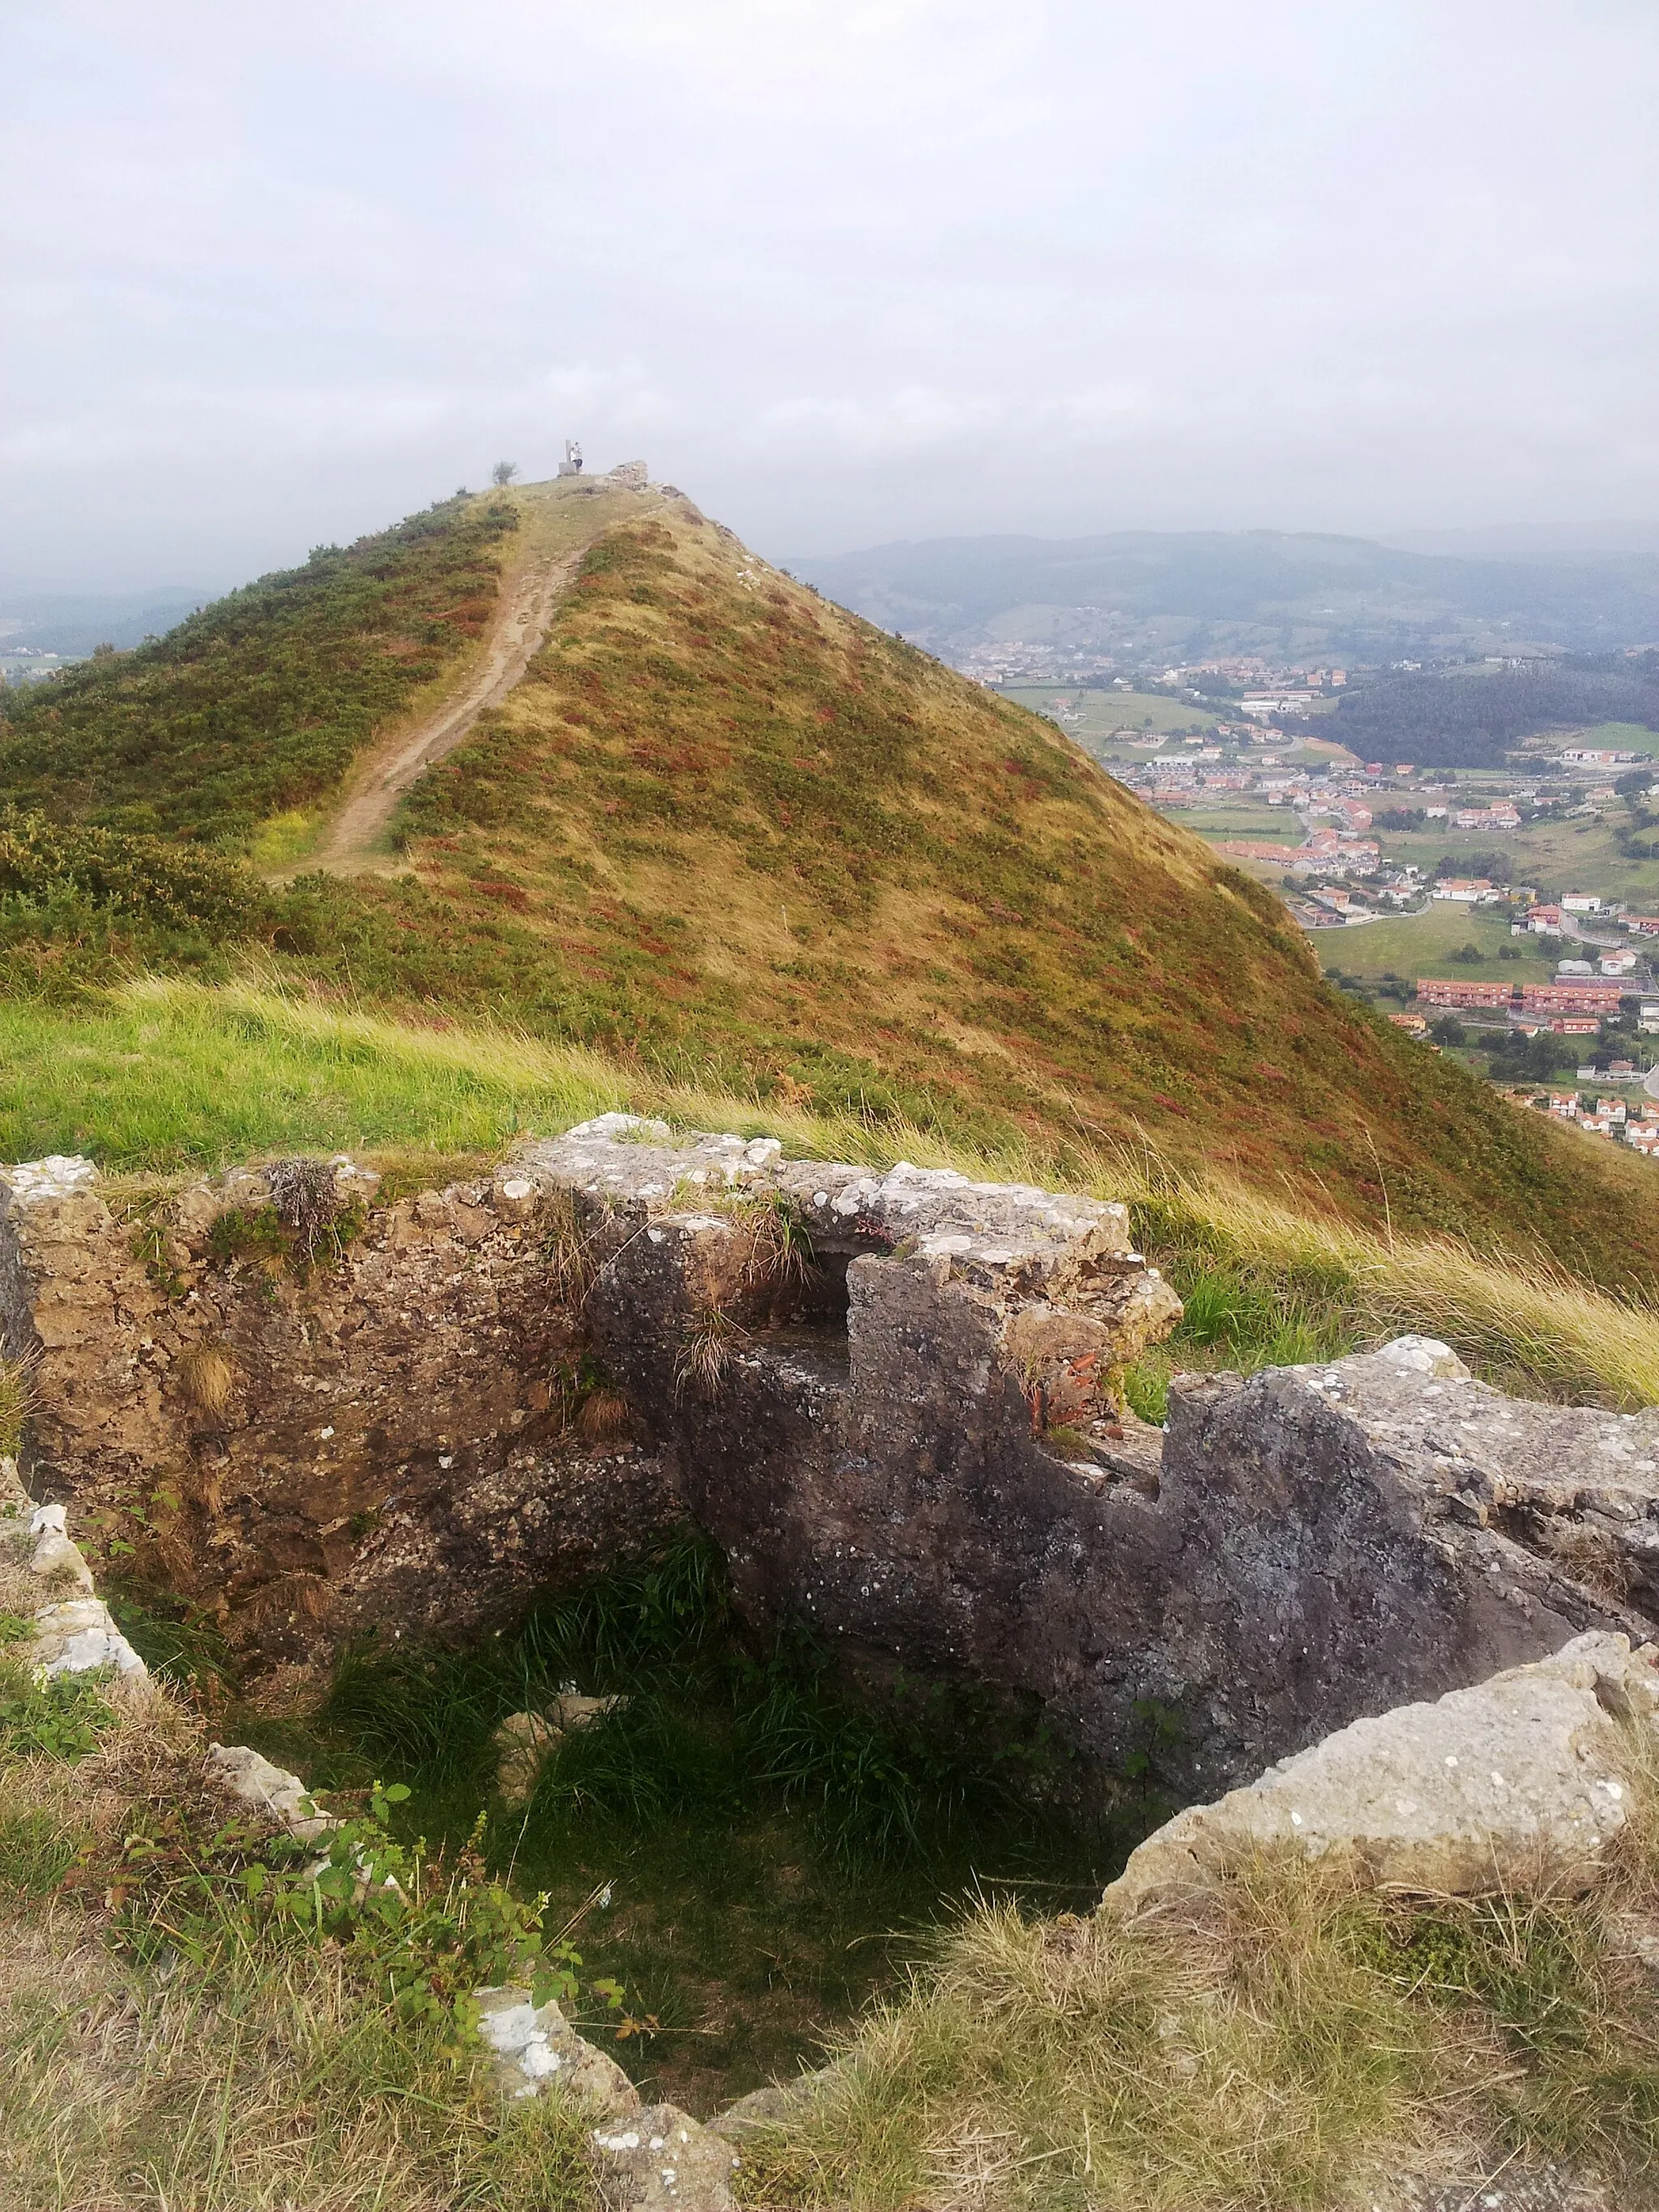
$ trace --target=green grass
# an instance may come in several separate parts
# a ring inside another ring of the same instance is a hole
[[[422,1030],[244,990],[221,996],[157,983],[70,1010],[0,1000],[0,1157],[15,1161],[63,1152],[87,1153],[107,1170],[154,1173],[215,1167],[274,1152],[349,1149],[378,1152],[413,1146],[438,1155],[495,1152],[522,1131],[555,1128],[623,1104],[628,1087],[621,1070],[592,1054],[541,1051],[505,1035],[481,1051],[477,1035],[456,1035],[447,1024]]]
[[[481,635],[494,609],[501,562],[517,520],[513,506],[498,501],[456,497],[347,549],[319,547],[302,568],[267,576],[203,609],[160,640],[106,659],[82,661],[48,684],[0,695],[0,797],[61,819],[241,847],[267,817],[291,813],[335,791],[357,751],[382,724],[409,708]]]
[[[1422,914],[1382,921],[1314,937],[1315,947],[1327,967],[1374,981],[1390,972],[1410,981],[1428,976],[1515,984],[1550,981],[1563,951],[1553,940],[1512,937],[1509,920],[1487,909],[1433,901]],[[1477,963],[1461,963],[1451,956],[1470,943],[1480,947],[1483,957]],[[1498,957],[1500,951],[1520,952],[1520,959]]]
[[[1147,734],[1206,732],[1214,729],[1217,715],[1196,702],[1169,698],[1158,694],[1068,688],[1060,683],[1046,685],[1022,684],[1001,687],[1001,695],[1043,715],[1053,716],[1058,702],[1082,716],[1080,722],[1062,724],[1068,735],[1085,744],[1107,740],[1117,729],[1127,728]],[[1125,757],[1149,758],[1151,753],[1126,744],[1111,750]]]
[[[585,1972],[622,1981],[629,1993],[622,2037],[600,2013],[585,2024],[650,2089],[701,2112],[811,2060],[822,2036],[899,1978],[927,1928],[976,1887],[1055,1905],[1091,1903],[1158,1804],[1137,1786],[1116,1822],[1099,1826],[1081,1814],[1079,1770],[1025,1716],[902,1680],[877,1692],[832,1674],[823,1652],[793,1633],[759,1647],[735,1635],[719,1560],[704,1541],[688,1536],[638,1567],[615,1571],[571,1599],[542,1606],[515,1632],[466,1650],[420,1651],[374,1644],[346,1657],[319,1716],[305,1728],[256,1723],[240,1731],[319,1784],[360,1784],[374,1773],[410,1785],[405,1826],[457,1847],[484,1809],[495,1812],[491,1857],[523,1888],[550,1895],[552,1924],[577,1920]],[[494,1807],[495,1729],[510,1712],[537,1709],[568,1681],[628,1702],[558,1748],[521,1814]],[[648,2017],[647,2038],[626,2032]]]
[[[1136,1237],[1163,1264],[1164,1273],[1183,1302],[1183,1315],[1170,1339],[1143,1355],[1125,1376],[1130,1407],[1144,1419],[1160,1425],[1167,1417],[1169,1380],[1175,1373],[1213,1369],[1249,1374],[1261,1368],[1335,1359],[1362,1347],[1369,1332],[1354,1296],[1358,1285],[1329,1272],[1275,1268],[1270,1261],[1241,1262],[1184,1242],[1167,1210],[1152,1204],[1137,1209]]]

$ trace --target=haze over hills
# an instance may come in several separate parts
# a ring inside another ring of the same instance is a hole
[[[0,794],[34,811],[3,841],[0,951],[14,980],[58,994],[143,961],[222,975],[259,945],[294,977],[427,1018],[440,1005],[824,1107],[907,1115],[940,1129],[1121,1143],[1343,1214],[1553,1249],[1608,1281],[1659,1276],[1659,1188],[1644,1164],[1601,1156],[1423,1050],[1322,982],[1304,938],[1277,899],[1098,770],[1054,727],[770,568],[678,495],[597,479],[445,502],[389,531],[229,595],[159,641],[10,696],[0,737]],[[534,577],[569,579],[520,677],[424,771],[380,848],[342,855],[330,837],[341,808],[477,665]]]
[[[1310,655],[1375,661],[1510,649],[1522,642],[1589,652],[1659,639],[1659,550],[1542,562],[1492,556],[1482,560],[1410,551],[1353,537],[1256,531],[1238,533],[1128,532],[1070,540],[991,536],[904,543],[789,564],[803,578],[867,617],[951,659],[976,646],[1017,639],[1062,644],[1127,657],[1261,653],[1279,659]]]
[[[161,585],[139,592],[115,594],[0,592],[0,653],[25,647],[70,659],[90,654],[98,644],[106,642],[124,650],[137,645],[148,635],[159,635],[216,595],[205,589]]]

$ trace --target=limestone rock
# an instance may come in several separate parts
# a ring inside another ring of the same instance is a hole
[[[668,2212],[676,2206],[683,2212],[733,2212],[730,2180],[741,2161],[728,2142],[670,2104],[647,2106],[623,2127],[596,2130],[592,2138],[599,2158],[600,2189],[604,2200],[617,2212]]]
[[[741,2097],[706,2124],[709,2132],[722,2136],[737,2146],[745,2135],[766,2130],[799,2118],[809,2109],[824,2081],[833,2076],[834,2068],[825,2068],[785,2083],[771,2082]]]
[[[130,1692],[149,1684],[149,1677],[144,1662],[118,1630],[106,1604],[94,1597],[86,1597],[43,1607],[33,1619],[33,1642],[27,1662],[47,1679],[107,1671],[112,1675],[112,1687]]]
[[[534,2007],[524,1989],[501,1986],[475,1992],[480,2009],[479,2033],[496,2057],[496,2073],[505,2093],[515,2098],[534,2097],[550,2086],[608,2118],[623,2118],[641,2111],[639,2094],[621,2067],[572,2029],[556,2002]]]
[[[29,1522],[29,1533],[35,1540],[30,1564],[32,1571],[49,1583],[73,1587],[88,1597],[95,1595],[95,1584],[89,1567],[78,1546],[68,1536],[65,1525],[66,1508],[59,1503],[33,1508]]]
[[[299,1776],[278,1767],[251,1747],[216,1745],[210,1745],[206,1759],[210,1777],[240,1801],[267,1816],[276,1825],[301,1839],[313,1840],[342,1825],[335,1816],[317,1810]]]
[[[1149,1896],[1212,1880],[1259,1851],[1337,1862],[1361,1881],[1431,1893],[1482,1893],[1547,1875],[1588,1887],[1607,1846],[1626,1822],[1631,1790],[1659,1735],[1659,1656],[1650,1645],[1632,1653],[1624,1636],[1593,1633],[1576,1638],[1547,1660],[1500,1673],[1484,1684],[1354,1723],[1212,1804],[1187,1809],[1141,1844],[1105,1898],[1111,1910],[1132,1909]]]
[[[505,1804],[516,1808],[528,1802],[542,1765],[563,1737],[625,1705],[626,1700],[616,1695],[592,1697],[567,1691],[556,1697],[543,1710],[510,1714],[495,1729],[493,1739],[501,1753],[496,1787]]]
[[[95,1164],[80,1156],[52,1156],[0,1170],[0,1177],[18,1201],[29,1204],[43,1200],[56,1200],[89,1190],[100,1178]]]

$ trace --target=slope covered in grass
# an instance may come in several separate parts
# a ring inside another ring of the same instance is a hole
[[[150,977],[70,1009],[0,1000],[0,1159],[82,1152],[119,1180],[198,1173],[251,1158],[349,1149],[416,1189],[478,1171],[526,1132],[548,1133],[615,1109],[664,1115],[676,1126],[778,1136],[793,1156],[954,1168],[979,1180],[1020,1181],[1130,1201],[1138,1242],[1165,1267],[1189,1309],[1176,1339],[1131,1376],[1133,1400],[1146,1417],[1162,1419],[1161,1396],[1171,1366],[1251,1368],[1329,1357],[1412,1328],[1446,1337],[1476,1370],[1511,1390],[1626,1406],[1659,1402],[1659,1322],[1640,1301],[1599,1292],[1559,1271],[1485,1260],[1455,1240],[1376,1231],[1279,1203],[1213,1170],[1181,1175],[1149,1147],[1102,1148],[1070,1129],[1019,1132],[980,1145],[895,1115],[825,1109],[662,1073],[592,1050],[428,1015],[417,1024],[276,992],[259,981],[219,987]]]
[[[374,730],[405,708],[481,635],[495,607],[502,558],[518,524],[512,504],[459,495],[348,548],[319,547],[301,568],[265,576],[200,611],[162,638],[114,657],[91,659],[0,704],[0,799],[66,820],[239,846],[260,820],[331,792]]]
[[[1343,1212],[1548,1248],[1605,1279],[1651,1276],[1659,1260],[1659,1189],[1637,1164],[1591,1157],[1329,991],[1281,904],[1103,774],[1047,725],[767,568],[684,501],[603,536],[524,683],[414,793],[404,819],[412,877],[319,896],[310,929],[345,948],[358,987],[379,996],[487,1000],[536,1025],[835,1104],[866,1103],[976,1133],[1070,1128],[1231,1173]]]
[[[354,750],[428,672],[446,626],[482,622],[510,520],[522,546],[593,543],[526,677],[416,788],[400,821],[407,873],[258,887],[207,919],[148,847],[59,854],[39,828],[16,831],[17,863],[0,884],[0,988],[59,997],[143,963],[228,978],[234,946],[262,941],[285,972],[371,1007],[445,1009],[601,1051],[651,1086],[689,1084],[927,1128],[956,1147],[1146,1150],[1176,1170],[1213,1170],[1294,1206],[1401,1233],[1451,1233],[1485,1249],[1543,1253],[1606,1285],[1648,1286],[1659,1278],[1659,1185],[1650,1167],[1525,1115],[1322,983],[1304,940],[1277,899],[1113,781],[1049,726],[769,569],[677,495],[605,508],[590,485],[555,484],[449,507],[226,601],[154,647],[48,686],[0,742],[0,783],[84,837],[89,818],[237,842],[275,810],[337,787]]]

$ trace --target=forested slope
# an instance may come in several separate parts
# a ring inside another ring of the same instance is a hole
[[[1447,767],[1503,767],[1508,750],[1523,737],[1542,731],[1623,721],[1659,729],[1659,650],[1637,654],[1579,658],[1563,664],[1540,662],[1513,670],[1411,673],[1376,682],[1343,696],[1328,732],[1362,757]]]

